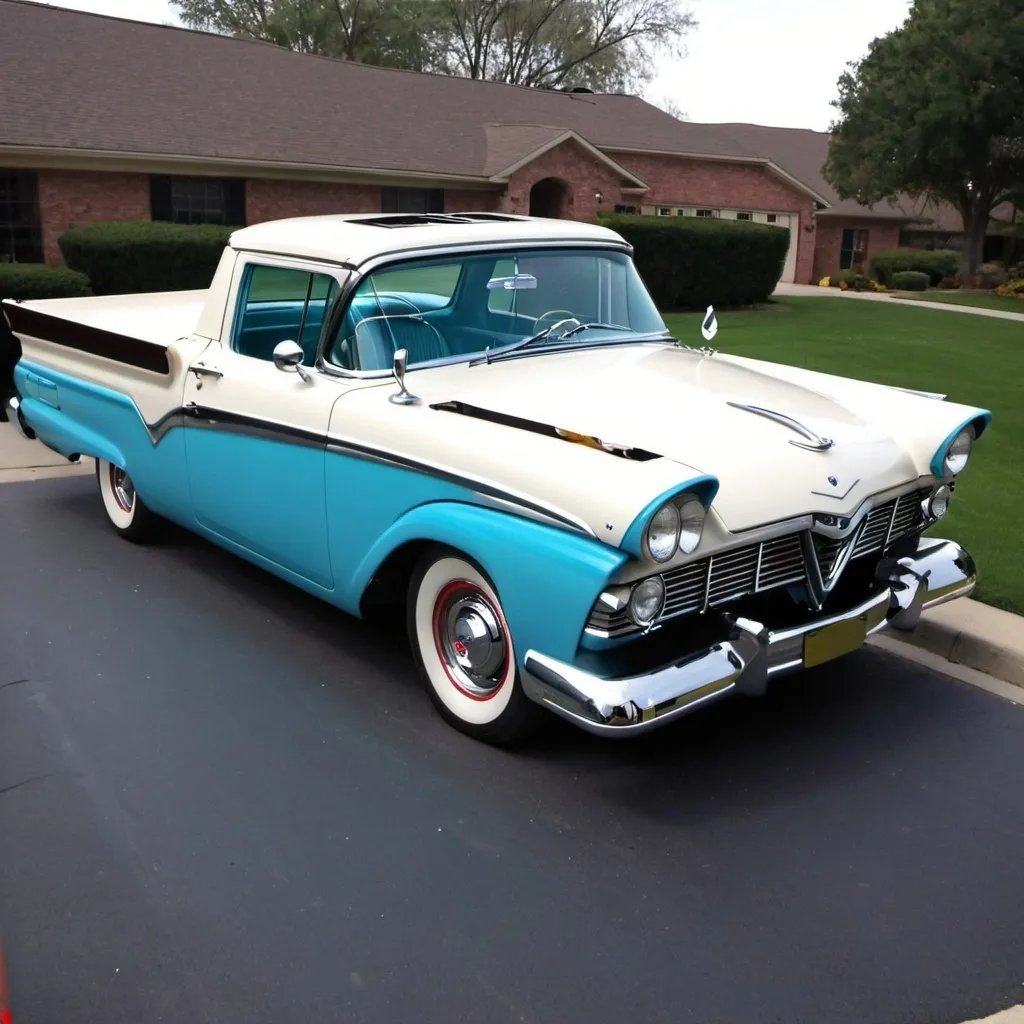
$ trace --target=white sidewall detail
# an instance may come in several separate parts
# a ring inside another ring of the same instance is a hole
[[[444,557],[435,562],[426,572],[416,593],[414,615],[416,635],[415,639],[430,685],[452,714],[469,724],[484,725],[495,721],[507,707],[513,693],[516,671],[516,661],[511,636],[506,636],[508,659],[506,673],[497,692],[486,700],[473,699],[458,689],[450,679],[442,663],[435,644],[433,628],[433,618],[436,600],[443,588],[452,581],[463,580],[475,584],[484,592],[496,609],[501,610],[501,605],[495,592],[482,574],[466,561],[453,557]]]
[[[111,478],[111,463],[103,460],[97,460],[99,487],[105,510],[114,526],[122,530],[129,528],[134,520],[137,503],[133,504],[132,511],[126,512],[120,505],[114,493]]]

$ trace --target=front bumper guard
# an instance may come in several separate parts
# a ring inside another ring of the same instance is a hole
[[[861,646],[868,636],[886,627],[907,631],[917,627],[922,610],[971,593],[976,585],[976,568],[972,557],[955,542],[922,537],[912,556],[882,559],[877,568],[877,578],[886,584],[878,593],[851,609],[787,629],[772,630],[753,620],[734,618],[728,638],[684,659],[640,675],[615,679],[603,678],[530,649],[525,656],[523,682],[527,696],[588,731],[603,734],[631,734],[654,728],[731,692],[756,695],[763,693],[770,678],[827,662]]]

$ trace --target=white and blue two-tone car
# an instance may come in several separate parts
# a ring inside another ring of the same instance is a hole
[[[912,630],[923,608],[969,593],[976,582],[974,561],[957,543],[921,536],[944,512],[989,413],[934,396],[689,347],[671,338],[619,235],[599,226],[492,214],[331,216],[266,223],[234,232],[208,291],[4,303],[4,311],[22,346],[12,410],[23,432],[70,458],[94,457],[103,509],[115,530],[133,541],[148,537],[161,518],[179,523],[355,616],[390,607],[396,631],[403,618],[433,703],[450,724],[486,741],[510,742],[546,707],[589,731],[616,736],[648,729],[731,692],[761,694],[770,678],[847,654],[885,626]]]

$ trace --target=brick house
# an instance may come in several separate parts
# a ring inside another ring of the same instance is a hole
[[[327,212],[447,212],[492,210],[591,220],[600,209],[758,221],[787,227],[792,238],[782,280],[808,282],[895,244],[914,216],[895,206],[873,210],[840,201],[821,176],[828,135],[747,125],[711,125],[682,122],[636,97],[536,89],[385,69],[291,52],[268,44],[66,10],[21,0],[0,0],[0,260],[60,262],[57,239],[67,227],[96,220],[146,219],[237,224]]]

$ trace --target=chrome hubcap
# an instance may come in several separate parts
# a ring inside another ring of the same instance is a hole
[[[500,688],[507,671],[507,645],[502,618],[487,598],[474,584],[461,582],[447,586],[438,597],[434,619],[435,642],[447,673],[455,684],[471,696],[485,698],[493,695]]]
[[[134,506],[135,490],[130,478],[125,471],[117,467],[112,466],[110,472],[111,487],[116,501],[120,508],[126,512],[131,512]]]

